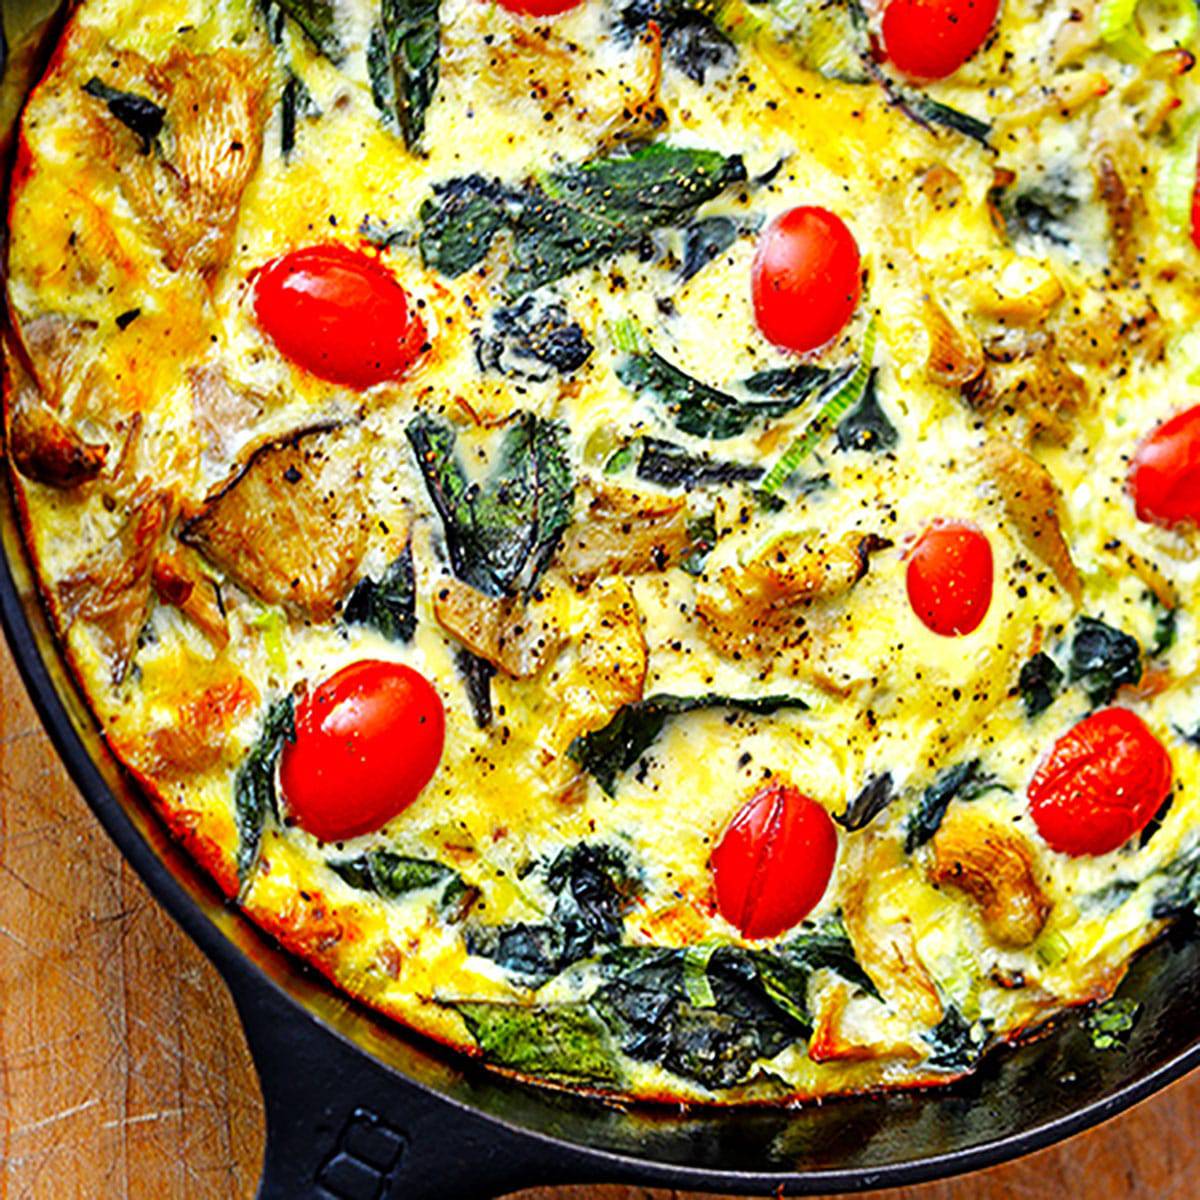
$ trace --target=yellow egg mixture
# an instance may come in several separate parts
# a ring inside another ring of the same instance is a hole
[[[109,743],[153,794],[168,822],[254,919],[354,995],[419,1030],[535,1080],[634,1096],[719,1101],[781,1100],[953,1079],[984,1051],[1070,1005],[1106,998],[1196,873],[1196,533],[1137,520],[1125,483],[1132,453],[1154,426],[1200,399],[1190,198],[1198,93],[1174,11],[1140,13],[1147,52],[1104,40],[1096,6],[1006,0],[987,44],[945,82],[915,85],[854,53],[879,13],[841,6],[586,2],[550,20],[476,0],[398,5],[84,0],[26,111],[10,210],[7,418],[10,461],[46,603]],[[276,717],[306,689],[364,657],[409,663],[434,683],[446,710],[445,749],[435,776],[413,804],[374,834],[323,845],[291,819],[275,778]],[[255,319],[255,270],[286,252],[326,242],[368,249],[395,274],[427,328],[429,349],[403,378],[358,390],[320,379],[284,356]],[[1045,844],[1027,810],[1027,782],[1056,737],[1107,702],[1136,711],[1171,754],[1174,799],[1157,821],[1112,853],[1070,858]],[[413,446],[422,429],[447,435],[463,472],[484,491],[518,429],[549,430],[569,474],[569,522],[553,532],[545,569],[490,596],[458,561]],[[805,922],[772,939],[749,941],[716,908],[709,856],[736,811],[768,782],[790,784],[840,820],[834,877]],[[707,189],[637,237],[519,294],[520,237],[482,224],[588,164],[654,164],[662,146]],[[797,205],[824,206],[845,220],[862,252],[864,295],[842,335],[803,359],[776,349],[757,331],[749,286],[757,239],[771,218]],[[938,518],[971,522],[991,540],[996,578],[988,613],[974,633],[946,638],[925,627],[905,594],[906,549]],[[438,78],[417,139],[380,90],[380,23],[397,10],[433,23]],[[93,79],[164,114],[147,136],[95,89]],[[308,473],[294,500],[253,473],[291,455]],[[395,564],[412,628],[379,618],[380,583]],[[855,409],[814,427],[818,410],[854,366]],[[1042,705],[1021,670],[1039,652],[1057,666]],[[1088,620],[1121,665],[1082,663]],[[793,471],[767,474],[810,428],[817,439]],[[240,487],[245,503],[221,511],[223,548],[204,521]],[[703,422],[773,401],[732,430]],[[617,720],[641,738],[628,754],[611,735]]]

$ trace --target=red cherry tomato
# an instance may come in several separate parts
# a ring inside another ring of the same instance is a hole
[[[577,6],[583,0],[500,0],[501,6],[512,12],[536,17],[557,16]]]
[[[1194,245],[1200,250],[1200,154],[1198,152],[1196,168],[1196,179],[1193,191],[1191,214],[1191,238]]]
[[[376,258],[338,243],[304,247],[266,264],[257,274],[254,303],[258,323],[285,356],[309,372],[328,381],[358,389],[401,377],[422,352],[427,336],[421,317],[410,311],[406,293],[393,274]]]
[[[1104,854],[1116,849],[1144,828],[1165,801],[1172,784],[1172,762],[1165,748],[1137,715],[1126,709],[1114,707],[1093,713],[1062,735],[1039,765],[1028,787],[1029,808],[1043,838],[1052,848],[1074,856]]]
[[[280,783],[285,802],[301,827],[323,841],[338,841],[377,829],[413,803],[432,776],[441,757],[444,741],[444,711],[438,694],[420,672],[400,664],[365,659],[343,668],[306,696],[296,708],[296,742],[284,742],[280,763]]]
[[[774,784],[763,789],[736,813],[711,856],[718,910],[749,939],[776,937],[802,920],[819,902],[830,880],[837,851],[837,835],[832,820],[820,804],[791,787]]]
[[[860,255],[855,239],[839,216],[820,207],[797,207],[777,216],[761,235],[752,269],[752,297],[757,325],[765,337],[780,348],[804,353],[823,345],[843,329],[855,311],[861,295]]]
[[[1174,416],[1156,428],[1142,443],[1135,454],[1127,482],[1140,520],[1166,526],[1189,522],[1200,522],[1200,405]]]
[[[939,522],[929,527],[921,536],[909,557],[906,579],[909,602],[919,619],[933,632],[943,636],[968,635],[979,626],[988,611],[992,594],[994,569],[991,546],[986,536],[972,525],[960,522]]]
[[[884,10],[882,20],[882,39],[889,60],[906,76],[923,79],[943,78],[957,71],[986,41],[997,16],[1000,0],[890,0]]]

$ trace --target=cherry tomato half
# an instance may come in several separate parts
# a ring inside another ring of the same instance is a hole
[[[860,255],[855,239],[839,216],[821,207],[796,207],[775,218],[761,235],[752,269],[752,299],[758,328],[776,346],[797,352],[811,351],[827,342],[843,329],[856,309],[861,293]]]
[[[1193,189],[1190,226],[1191,240],[1196,247],[1200,250],[1200,152],[1197,153],[1196,176]]]
[[[1128,485],[1140,520],[1170,526],[1190,521],[1200,522],[1200,404],[1174,416],[1156,428],[1142,443],[1136,452],[1128,478]]]
[[[921,79],[943,78],[957,71],[986,41],[997,15],[1000,0],[890,0],[883,12],[881,32],[888,59],[905,75]]]
[[[438,694],[422,674],[402,664],[363,659],[340,670],[302,699],[295,712],[296,742],[285,741],[280,759],[280,783],[285,802],[301,827],[323,841],[338,841],[378,829],[412,803],[433,776],[444,746],[444,710]]]
[[[377,258],[338,243],[305,247],[266,264],[257,274],[254,304],[258,323],[285,356],[317,377],[359,390],[403,375],[422,352],[427,336],[421,317],[410,311],[407,294],[392,273]]]
[[[1031,813],[1043,838],[1052,848],[1074,856],[1104,854],[1116,849],[1144,828],[1164,802],[1172,784],[1172,762],[1165,748],[1137,715],[1126,709],[1114,707],[1094,712],[1060,737],[1036,770],[1027,791]]]
[[[583,0],[500,0],[501,6],[512,12],[537,17],[545,17],[559,15],[579,5]]]
[[[986,536],[972,525],[950,521],[932,524],[921,536],[909,556],[906,579],[909,602],[919,619],[933,632],[943,636],[966,635],[977,629],[989,609],[993,587],[994,566],[991,546]]]
[[[832,820],[820,804],[791,787],[773,783],[759,792],[736,813],[711,856],[719,913],[750,939],[775,937],[800,922],[818,904],[829,882],[837,853],[837,835]]]

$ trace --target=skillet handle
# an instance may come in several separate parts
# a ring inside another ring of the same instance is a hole
[[[427,1092],[386,1069],[312,1019],[265,980],[241,976],[231,988],[258,1072],[266,1109],[266,1150],[257,1200],[489,1200],[520,1188],[581,1178],[560,1153],[549,1154],[540,1143]]]

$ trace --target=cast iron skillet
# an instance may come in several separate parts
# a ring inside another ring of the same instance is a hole
[[[1200,939],[1162,943],[1136,963],[1121,993],[1138,999],[1143,1013],[1127,1052],[1097,1052],[1077,1020],[1068,1019],[1039,1041],[989,1057],[974,1078],[950,1088],[840,1101],[794,1110],[690,1110],[613,1106],[523,1086],[502,1079],[361,1008],[269,941],[224,901],[206,875],[174,844],[108,751],[67,671],[36,596],[6,478],[0,489],[0,617],[24,681],[66,766],[103,825],[158,899],[214,963],[233,993],[262,1083],[267,1115],[267,1143],[260,1197],[287,1200],[310,1196],[357,1200],[473,1200],[543,1183],[619,1181],[748,1194],[814,1194],[907,1184],[975,1169],[1035,1150],[1114,1115],[1200,1064]],[[7,38],[0,92],[0,137],[5,137],[57,31],[63,0],[0,0]]]

